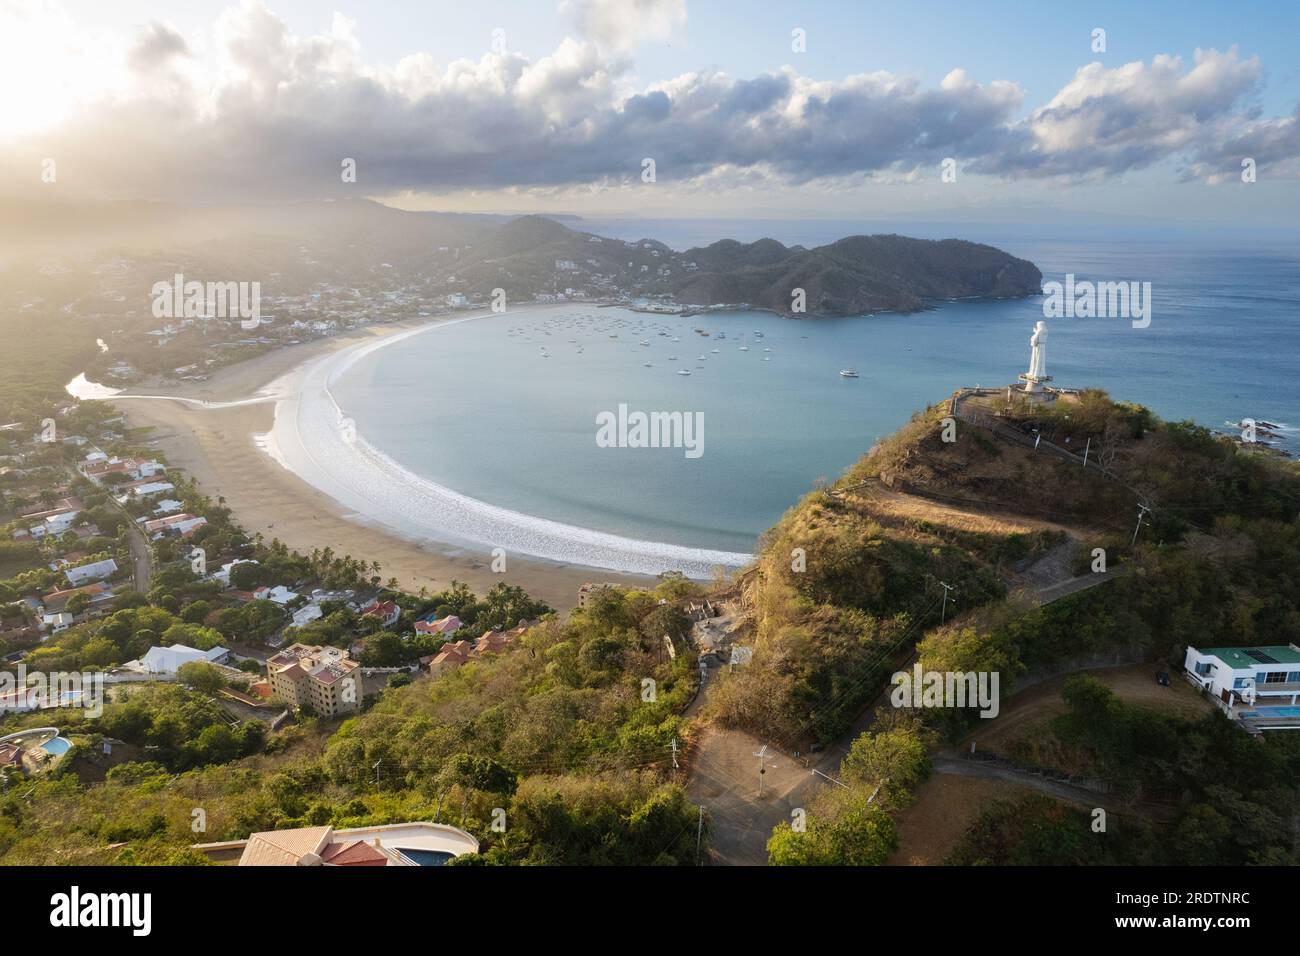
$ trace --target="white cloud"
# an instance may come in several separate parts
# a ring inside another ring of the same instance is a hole
[[[583,35],[604,49],[625,52],[648,40],[662,41],[670,39],[675,29],[687,22],[686,0],[562,0],[559,11],[572,19]]]
[[[791,68],[743,80],[713,70],[687,73],[647,87],[631,86],[630,61],[608,34],[564,41],[549,55],[532,61],[519,53],[494,53],[441,66],[420,52],[391,65],[367,64],[353,23],[337,14],[324,33],[297,36],[258,0],[223,10],[209,36],[183,37],[166,24],[149,24],[126,43],[88,44],[66,23],[54,67],[79,80],[74,92],[60,87],[64,105],[60,122],[0,155],[0,182],[36,182],[41,157],[58,158],[62,184],[91,194],[167,198],[287,198],[476,190],[587,189],[639,179],[643,157],[654,157],[660,184],[733,188],[922,179],[946,157],[956,157],[964,171],[1008,178],[1102,178],[1174,159],[1195,175],[1213,178],[1244,148],[1275,175],[1293,173],[1300,147],[1296,117],[1258,120],[1240,106],[1258,86],[1262,66],[1231,51],[1198,51],[1190,68],[1173,55],[1116,67],[1088,64],[1044,106],[1021,119],[1024,91],[1011,81],[978,82],[958,68],[933,87],[883,70],[830,81],[804,77]],[[358,184],[343,185],[337,171],[343,156],[358,160]],[[677,4],[652,4],[651,24],[677,20]]]

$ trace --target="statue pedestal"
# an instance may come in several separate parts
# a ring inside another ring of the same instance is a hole
[[[1056,393],[1043,388],[1043,383],[1051,381],[1051,376],[1032,377],[1022,373],[1018,378],[1024,384],[1018,385],[1008,385],[1006,397],[1008,401],[1018,400],[1033,404],[1047,404],[1055,401],[1057,397]]]

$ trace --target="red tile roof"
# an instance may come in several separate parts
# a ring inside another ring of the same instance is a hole
[[[328,846],[321,855],[323,861],[334,865],[347,866],[387,866],[388,859],[383,853],[363,840],[358,839],[349,843],[335,843]]]

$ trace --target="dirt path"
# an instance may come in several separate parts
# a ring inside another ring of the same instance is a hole
[[[900,866],[942,865],[949,853],[986,806],[996,800],[1017,799],[1034,792],[1029,788],[1003,780],[986,777],[940,774],[936,773],[917,792],[916,801],[901,814],[898,821],[899,846],[889,858],[887,865]]]
[[[944,525],[958,531],[999,535],[1028,534],[1038,531],[1058,531],[1076,538],[1078,529],[1055,522],[982,506],[943,502],[889,488],[878,482],[873,481],[856,486],[853,490],[842,492],[840,496],[847,499],[857,498],[868,504],[873,512],[878,512],[883,517],[892,517]]]
[[[980,750],[1006,754],[1013,743],[1035,725],[1067,711],[1061,692],[1068,675],[1060,675],[1025,688],[1004,701],[997,719],[985,721],[963,740],[960,749],[968,749],[972,740]],[[1159,685],[1154,678],[1158,664],[1131,664],[1073,672],[1087,674],[1097,679],[1125,701],[1194,718],[1213,711],[1214,705],[1200,697],[1190,685],[1174,679],[1169,686]]]

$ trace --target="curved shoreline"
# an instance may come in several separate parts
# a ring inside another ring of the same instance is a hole
[[[697,580],[711,577],[716,567],[738,568],[753,560],[750,554],[689,547],[629,538],[518,512],[475,499],[409,471],[345,425],[347,417],[330,388],[357,360],[406,338],[486,316],[476,315],[421,326],[346,347],[311,360],[271,383],[265,391],[277,401],[271,433],[259,437],[259,448],[301,479],[368,520],[374,521],[405,537],[483,549],[486,560],[497,547],[512,555],[633,574],[656,574],[675,569]]]
[[[753,560],[750,554],[695,548],[630,538],[533,516],[480,501],[409,471],[351,429],[352,440],[345,440],[344,413],[330,388],[357,361],[376,350],[446,326],[493,316],[481,313],[405,327],[338,347],[282,371],[248,397],[249,391],[227,392],[220,401],[178,395],[131,393],[88,381],[83,373],[68,383],[67,392],[80,400],[157,400],[162,408],[174,401],[196,413],[256,411],[255,406],[269,406],[271,422],[250,432],[255,453],[334,502],[345,520],[421,546],[438,545],[464,550],[486,564],[492,560],[494,548],[540,566],[603,568],[613,574],[652,575],[675,569],[697,580],[710,578],[718,567],[738,569]]]

